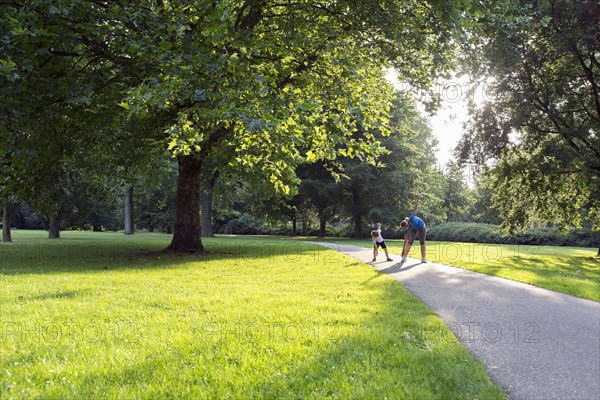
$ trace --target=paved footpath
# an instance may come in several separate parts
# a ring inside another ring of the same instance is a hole
[[[490,377],[502,387],[511,399],[562,399],[600,400],[600,303],[582,299],[510,280],[490,276],[436,263],[421,264],[419,260],[409,258],[405,263],[399,264],[400,255],[390,254],[393,262],[372,262],[372,250],[358,247],[325,243],[311,242],[326,246],[364,262],[399,281],[439,315],[465,347],[486,366]],[[379,259],[384,260],[380,251]]]

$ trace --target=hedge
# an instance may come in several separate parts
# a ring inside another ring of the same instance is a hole
[[[576,229],[566,233],[561,233],[557,228],[537,228],[529,231],[508,236],[502,234],[499,226],[490,224],[451,222],[429,227],[427,234],[427,240],[436,241],[503,244],[568,246],[579,247],[598,247],[600,240],[600,232],[583,229]],[[214,229],[216,233],[251,235],[291,235],[291,224],[273,225],[268,225],[259,219],[246,215],[242,216]],[[348,225],[336,228],[328,224],[326,235],[334,237],[353,237],[352,225]],[[399,230],[383,230],[382,234],[385,239],[402,239],[403,233]],[[318,229],[313,228],[307,232],[307,236],[318,236]],[[370,230],[362,233],[365,238],[369,237]],[[298,230],[300,235],[301,229],[299,225]]]
[[[473,223],[447,223],[429,228],[427,235],[427,240],[439,241],[482,243],[505,244],[536,245],[571,246],[578,247],[598,247],[600,240],[600,232],[583,229],[578,229],[572,230],[566,233],[562,233],[556,228],[538,228],[508,236],[503,235],[500,231],[500,227],[496,225]]]

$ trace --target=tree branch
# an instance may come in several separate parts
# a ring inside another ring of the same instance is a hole
[[[596,108],[597,115],[600,116],[600,97],[598,91],[598,85],[595,81],[595,78],[592,69],[587,67],[584,59],[582,55],[577,51],[576,55],[579,61],[580,65],[584,72],[588,81],[591,83],[592,90],[592,94]]]

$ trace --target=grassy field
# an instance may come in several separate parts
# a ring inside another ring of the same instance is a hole
[[[600,258],[596,257],[598,248],[559,247],[555,246],[533,246],[443,242],[426,242],[426,253],[428,261],[455,266],[470,270],[526,283],[575,296],[600,302]],[[370,239],[358,240],[335,239],[334,242],[367,247],[372,247]],[[402,253],[403,240],[386,240],[389,251],[396,254]],[[421,259],[420,248],[417,241],[408,256]]]
[[[484,367],[468,353],[434,313],[391,278],[334,251],[285,239],[229,237],[204,240],[208,251],[202,255],[177,256],[158,251],[167,245],[171,237],[159,234],[138,234],[128,237],[119,234],[63,232],[61,240],[45,240],[45,232],[14,231],[14,244],[0,244],[0,399],[137,398],[377,398],[502,399],[506,396],[488,380]]]

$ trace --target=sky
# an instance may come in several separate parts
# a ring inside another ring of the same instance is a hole
[[[442,167],[449,161],[454,159],[452,153],[461,138],[463,129],[463,124],[467,119],[466,110],[464,104],[442,104],[442,108],[433,116],[425,115],[428,119],[434,135],[439,142],[436,154],[439,166]]]
[[[452,153],[461,138],[463,130],[463,123],[468,120],[467,109],[467,101],[470,95],[479,101],[483,97],[482,93],[477,91],[471,81],[466,77],[450,79],[435,86],[435,91],[441,98],[441,106],[435,115],[430,115],[426,113],[424,107],[419,107],[424,116],[428,119],[434,135],[438,140],[439,144],[436,153],[439,167],[443,168],[447,162],[454,159]],[[393,71],[389,71],[387,78],[397,88],[406,88],[399,84]],[[418,101],[418,93],[415,93],[415,97]]]

